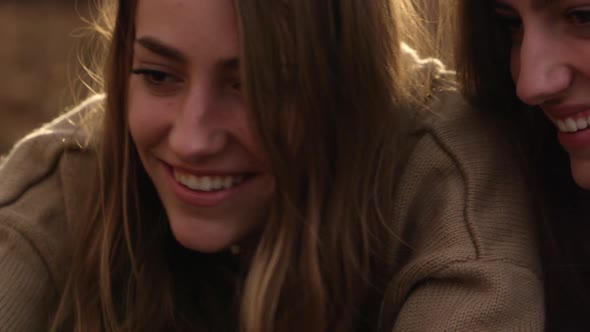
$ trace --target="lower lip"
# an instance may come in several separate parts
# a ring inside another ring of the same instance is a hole
[[[579,150],[586,149],[590,148],[590,126],[589,128],[573,133],[558,132],[558,139],[560,143],[564,148],[565,150],[570,151],[574,151]]]
[[[182,201],[188,204],[201,207],[216,207],[230,200],[237,195],[253,180],[253,177],[249,177],[239,184],[231,188],[208,192],[192,190],[180,183],[175,179],[172,167],[164,163],[164,167],[173,192]]]

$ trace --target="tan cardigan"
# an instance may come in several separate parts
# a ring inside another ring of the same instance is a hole
[[[412,135],[413,149],[401,178],[395,198],[397,210],[395,229],[412,249],[395,242],[384,255],[392,265],[392,275],[384,295],[381,313],[385,330],[405,331],[541,331],[544,323],[543,296],[528,197],[511,145],[504,135],[477,113],[467,109],[455,96],[449,94],[442,97],[437,116],[425,115],[423,123]],[[18,144],[0,166],[0,331],[46,331],[67,271],[68,247],[67,233],[69,224],[84,220],[72,220],[79,203],[80,192],[93,189],[84,185],[85,171],[94,160],[92,144],[84,150],[87,138],[76,123],[88,105],[83,105],[28,136]]]

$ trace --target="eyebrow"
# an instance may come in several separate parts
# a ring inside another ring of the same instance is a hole
[[[184,54],[179,50],[162,42],[155,38],[148,36],[137,38],[136,43],[140,45],[146,49],[158,55],[176,62],[183,63],[188,63],[188,60]],[[240,60],[236,57],[229,58],[220,60],[216,66],[220,69],[226,71],[235,71],[239,70],[240,66]]]
[[[183,53],[179,50],[173,47],[169,46],[158,40],[152,37],[141,37],[136,40],[136,43],[148,50],[165,58],[167,58],[176,62],[185,63],[187,62],[187,60]]]

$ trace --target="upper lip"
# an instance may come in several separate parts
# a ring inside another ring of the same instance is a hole
[[[590,111],[590,105],[576,104],[572,104],[570,105],[559,105],[553,106],[545,105],[541,105],[541,108],[552,117],[555,119],[565,119],[571,117],[576,114],[581,112]]]

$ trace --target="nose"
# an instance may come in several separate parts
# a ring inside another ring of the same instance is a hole
[[[169,145],[172,152],[183,161],[191,163],[214,156],[224,150],[227,144],[228,138],[228,133],[223,124],[224,122],[219,113],[224,111],[220,109],[222,103],[219,103],[210,89],[205,86],[199,86],[191,89],[183,100],[182,104],[175,118],[168,137]]]
[[[563,52],[563,46],[559,44],[561,38],[555,35],[555,32],[540,26],[534,26],[528,27],[524,26],[524,31],[520,45],[514,46],[512,53],[512,71],[516,86],[516,95],[525,103],[531,105],[538,105],[552,99],[558,98],[571,86],[574,76],[566,57],[567,52]]]

